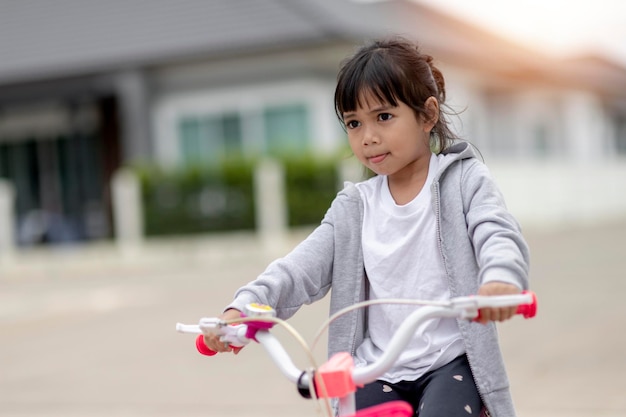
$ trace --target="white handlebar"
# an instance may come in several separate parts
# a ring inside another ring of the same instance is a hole
[[[364,367],[354,368],[352,378],[355,385],[362,385],[374,381],[391,368],[411,339],[419,325],[428,319],[438,317],[457,317],[459,312],[440,306],[425,306],[413,312],[404,320],[395,333],[381,357],[375,362]]]
[[[439,317],[474,319],[479,316],[479,310],[483,308],[494,308],[518,306],[517,314],[522,314],[527,318],[533,317],[536,312],[536,298],[533,292],[525,292],[517,295],[486,296],[471,296],[454,298],[444,303],[438,302],[432,305],[426,304],[409,315],[401,324],[392,338],[385,352],[376,362],[364,367],[354,368],[352,372],[352,379],[355,385],[361,385],[374,381],[391,368],[413,336],[420,324],[429,319]],[[266,328],[257,330],[253,338],[263,346],[272,360],[285,376],[292,382],[306,386],[310,385],[310,376],[295,366],[290,357],[276,337]],[[233,326],[215,318],[202,318],[199,325],[176,324],[176,330],[183,333],[202,334],[216,334],[221,335],[222,340],[228,341],[238,346],[242,346],[251,341],[246,332],[247,324]]]

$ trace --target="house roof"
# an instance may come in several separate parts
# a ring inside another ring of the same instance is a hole
[[[409,36],[419,41],[424,49],[443,61],[496,73],[515,74],[531,74],[535,77],[578,82],[582,72],[569,66],[563,66],[545,56],[412,0],[369,2],[349,0],[119,0],[56,0],[52,2],[0,2],[0,85],[98,74],[120,69],[152,66],[201,57],[213,58],[339,42],[359,43],[368,38],[393,33]],[[613,71],[622,82],[626,79],[626,71]],[[603,83],[593,82],[591,88],[603,87]]]
[[[338,17],[343,13],[359,16],[359,22],[374,8],[347,1],[315,0],[234,0],[230,1],[218,0],[110,0],[104,1],[86,0],[56,0],[52,2],[0,2],[0,79],[2,83],[106,71],[112,68],[154,64],[197,55],[219,55],[280,48],[293,48],[300,45],[327,42],[358,30],[358,24],[345,25]]]

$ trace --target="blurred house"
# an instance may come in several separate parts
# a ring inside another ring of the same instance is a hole
[[[476,144],[499,180],[512,208],[524,222],[548,224],[568,218],[572,221],[619,215],[626,209],[622,190],[626,170],[621,160],[626,154],[626,70],[605,58],[595,57],[559,61],[409,0],[383,2],[339,0],[203,0],[103,1],[57,0],[53,2],[1,2],[0,13],[0,175],[15,183],[17,226],[23,244],[42,236],[51,241],[94,239],[111,236],[110,178],[119,167],[137,161],[155,161],[167,165],[214,161],[222,155],[268,153],[287,150],[294,152],[333,152],[346,145],[344,135],[334,114],[332,94],[339,62],[365,40],[394,32],[418,40],[426,52],[433,54],[447,77],[449,104],[460,115],[452,119],[461,135]]]

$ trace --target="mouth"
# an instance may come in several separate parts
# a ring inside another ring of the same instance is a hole
[[[385,154],[381,154],[370,157],[367,158],[369,162],[374,163],[372,164],[377,164],[381,162],[387,157],[388,153],[383,153]]]

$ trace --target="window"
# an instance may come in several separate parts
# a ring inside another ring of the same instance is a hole
[[[550,153],[550,145],[547,128],[543,125],[538,125],[533,128],[532,145],[532,152],[534,156],[543,157],[547,157]]]
[[[258,150],[271,155],[300,154],[308,150],[310,133],[309,114],[307,107],[303,104],[286,105],[266,107],[245,114],[235,112],[220,114],[198,115],[186,115],[178,121],[178,130],[179,150],[183,164],[210,164],[217,163],[222,157],[254,153]],[[251,121],[256,128],[248,130],[253,137],[244,138],[242,125]]]
[[[242,150],[242,138],[240,118],[238,114],[226,114],[222,120],[222,133],[224,146],[226,154],[239,154]]]
[[[270,154],[274,155],[305,152],[308,146],[308,139],[309,129],[306,106],[300,104],[266,108],[264,112],[265,138],[266,151]]]
[[[184,163],[195,163],[214,162],[219,160],[222,156],[240,153],[242,149],[242,140],[240,115],[232,113],[230,114],[203,116],[187,116],[180,120],[179,125],[180,151]]]

